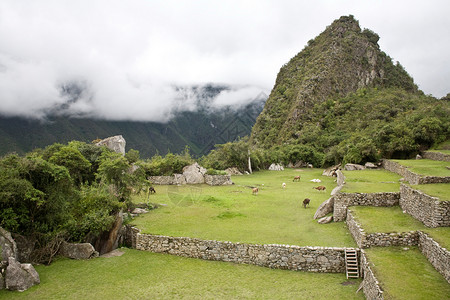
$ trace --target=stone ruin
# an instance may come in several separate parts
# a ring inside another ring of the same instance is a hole
[[[105,146],[110,149],[114,151],[123,155],[125,155],[125,150],[126,142],[122,135],[116,135],[118,136],[109,137],[100,141],[96,143],[96,146]]]
[[[0,248],[1,252],[0,271],[0,289],[4,289],[22,291],[26,290],[32,286],[40,283],[39,275],[32,265],[27,263],[20,263],[17,258],[18,256],[18,249],[16,244],[10,233],[1,227],[0,228]]]
[[[196,162],[194,164],[184,167],[182,174],[175,174],[171,176],[149,176],[149,181],[157,185],[173,185],[196,184],[201,184],[205,183],[209,185],[232,185],[233,183],[231,180],[231,175],[210,175],[206,174],[207,170]]]
[[[283,171],[284,169],[284,168],[281,164],[277,164],[273,163],[269,166],[268,170],[275,171]]]

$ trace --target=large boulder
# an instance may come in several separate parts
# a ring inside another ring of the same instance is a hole
[[[36,284],[40,283],[39,275],[31,264],[22,264],[17,260],[18,254],[18,249],[16,243],[9,232],[0,227],[0,247],[1,251],[0,270],[0,289],[7,288],[5,289],[23,291]]]
[[[281,164],[277,164],[273,163],[269,166],[269,170],[274,171],[283,171],[284,169],[284,168]]]
[[[339,185],[333,189],[330,194],[330,196],[333,196],[340,192],[340,191],[343,187],[343,185]]]
[[[346,170],[349,171],[360,170],[364,170],[365,168],[364,166],[357,164],[351,164],[349,163],[344,166],[345,171]]]
[[[187,185],[188,184],[200,184],[205,183],[204,175],[205,175],[207,171],[206,169],[202,167],[196,162],[194,164],[187,166],[183,168],[183,174],[186,180]]]
[[[109,137],[100,141],[95,145],[100,146],[105,146],[114,151],[123,155],[125,155],[125,150],[126,142],[122,135],[116,135],[118,136]]]
[[[330,198],[322,203],[318,208],[315,213],[314,217],[312,218],[317,219],[318,219],[323,217],[330,213],[332,213],[334,208],[334,197],[330,197]]]
[[[8,261],[8,265],[5,272],[5,285],[6,289],[11,290],[23,291],[27,289],[36,284],[40,283],[39,275],[31,264],[20,264],[14,257],[9,257]]]
[[[17,252],[18,252],[16,244],[10,233],[1,227],[0,228],[0,241],[1,257],[1,261],[8,261],[9,257],[14,257],[12,258],[17,259]]]
[[[3,278],[2,272],[0,272],[0,290],[4,289],[5,287],[4,276]],[[2,268],[0,268],[0,270],[2,270]]]
[[[31,261],[31,255],[35,249],[36,242],[36,238],[30,237],[28,237],[21,235],[13,233],[12,236],[17,246],[18,252],[17,250],[17,255],[16,259],[22,263]]]
[[[343,173],[339,168],[336,172],[337,178],[337,180],[336,181],[338,186],[342,186],[345,182],[345,177]]]
[[[59,250],[59,254],[62,256],[67,257],[73,259],[88,259],[93,257],[97,257],[99,254],[90,243],[71,243],[63,242]]]
[[[318,223],[321,224],[326,224],[332,222],[333,218],[333,216],[327,216],[329,217],[324,217],[318,220]]]
[[[228,168],[224,171],[229,175],[244,175],[235,167],[230,167],[232,168]]]
[[[336,176],[336,172],[341,166],[341,164],[339,164],[328,168],[323,171],[322,175],[325,176],[331,177],[332,176]]]
[[[366,167],[364,168],[372,169],[376,169],[379,167],[374,163],[370,162],[366,162],[364,166]]]

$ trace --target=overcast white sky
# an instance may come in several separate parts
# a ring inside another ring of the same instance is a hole
[[[315,37],[340,16],[353,14],[363,28],[369,28],[380,35],[379,47],[395,60],[401,63],[423,91],[436,97],[442,97],[450,91],[450,0],[416,1],[412,0],[302,1],[188,0],[182,1],[120,0],[79,0],[75,1],[53,0],[1,0],[0,5],[0,114],[42,117],[45,113],[67,101],[60,93],[60,85],[76,81],[88,89],[81,99],[70,105],[69,112],[83,113],[100,118],[166,121],[176,95],[173,86],[212,83],[237,85],[237,89],[220,96],[221,103],[228,101],[233,104],[244,102],[263,91],[269,94],[281,66],[302,49],[309,40]]]

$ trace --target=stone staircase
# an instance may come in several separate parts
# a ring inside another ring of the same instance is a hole
[[[345,252],[346,274],[347,278],[359,278],[359,270],[357,252],[356,250],[347,249]]]

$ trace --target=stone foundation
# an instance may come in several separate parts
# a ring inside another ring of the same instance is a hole
[[[425,255],[430,262],[437,271],[450,283],[450,252],[445,248],[435,241],[427,234],[423,232],[419,231],[419,248],[424,256]]]
[[[416,219],[422,222],[425,226],[435,228],[435,227],[450,226],[450,201],[440,201],[438,198],[429,196],[422,192],[414,189],[406,185],[402,184],[400,189],[401,193],[399,202],[402,209]]]
[[[171,176],[151,176],[147,178],[152,184],[159,185],[183,185],[188,183],[184,174],[175,174]],[[234,183],[231,180],[231,175],[209,175],[205,174],[204,177],[204,183],[215,186],[222,185],[230,185]]]
[[[231,176],[229,175],[209,175],[207,174],[203,177],[205,177],[205,183],[212,186],[227,185],[232,185],[233,183],[231,180]]]
[[[359,223],[355,218],[352,213],[351,209],[348,209],[346,222],[349,230],[353,238],[357,244],[361,248],[366,248],[380,246],[380,247],[395,246],[407,246],[418,245],[419,241],[419,235],[417,231],[404,232],[400,233],[395,232],[391,233],[366,233]]]
[[[186,237],[173,237],[138,233],[137,230],[130,227],[136,240],[136,249],[146,251],[161,253],[166,253],[174,255],[209,260],[231,262],[243,264],[250,264],[272,268],[316,272],[345,273],[345,248],[323,247],[305,247],[273,244],[265,245],[226,242],[210,240],[204,240]]]
[[[443,183],[450,183],[450,177],[424,176],[420,175],[408,170],[408,168],[397,163],[386,159],[382,160],[383,167],[387,170],[398,174],[401,176],[411,184],[414,185],[420,184]]]
[[[364,279],[362,285],[363,289],[366,299],[375,300],[384,299],[383,291],[375,275],[370,266],[370,264],[366,256],[365,252],[361,248],[360,259],[361,263],[360,264],[361,273]]]
[[[387,192],[385,193],[339,193],[334,196],[334,202],[333,217],[335,222],[340,221],[344,221],[347,215],[347,207],[352,206],[375,206],[388,207],[398,205],[400,197],[400,193],[396,192]]]
[[[423,158],[439,161],[445,161],[450,162],[450,156],[449,154],[445,154],[440,152],[435,152],[427,151],[423,153]]]

